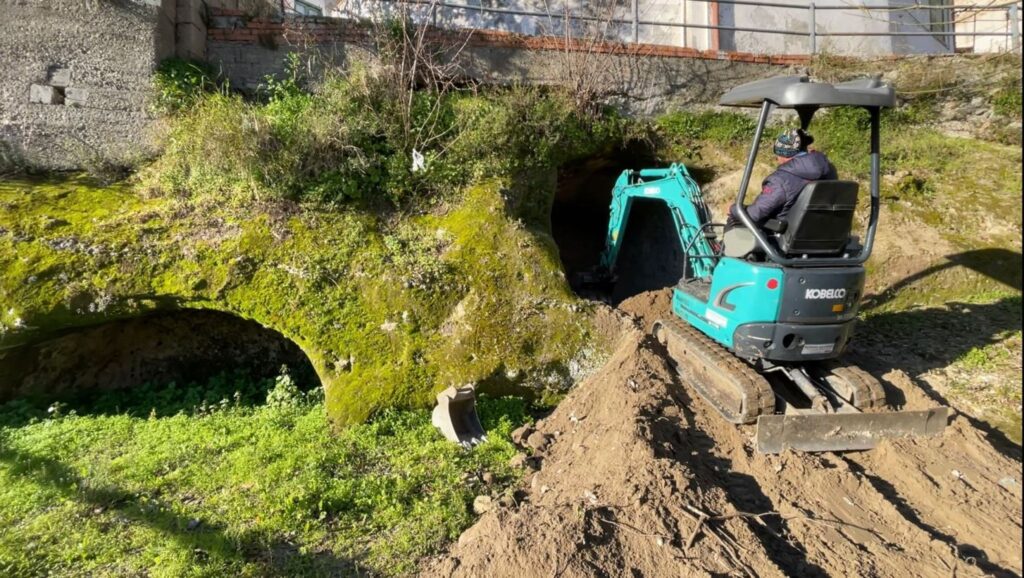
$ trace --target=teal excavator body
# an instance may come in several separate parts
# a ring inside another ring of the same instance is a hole
[[[661,202],[668,211],[683,254],[683,275],[673,292],[672,306],[674,314],[738,356],[755,360],[793,362],[829,359],[840,356],[851,335],[865,278],[863,266],[858,265],[813,269],[780,266],[769,261],[723,256],[719,234],[723,225],[714,223],[699,187],[683,164],[674,164],[665,169],[626,170],[620,175],[613,190],[607,236],[599,269],[613,276],[621,248],[626,236],[630,212],[636,202]]]
[[[869,449],[882,438],[933,435],[945,430],[948,408],[908,412],[884,412],[887,397],[880,382],[863,370],[840,359],[853,333],[865,283],[864,263],[870,256],[879,216],[880,110],[895,103],[894,89],[875,79],[833,85],[813,82],[805,77],[784,77],[740,85],[721,98],[722,105],[760,107],[760,116],[735,205],[741,224],[729,231],[714,221],[698,185],[684,165],[623,171],[614,186],[605,246],[596,269],[582,278],[584,286],[614,284],[621,248],[628,237],[645,235],[643,230],[627,231],[631,211],[638,202],[659,202],[669,212],[682,255],[682,274],[674,288],[670,315],[654,324],[653,332],[686,382],[726,419],[735,424],[758,423],[756,442],[759,451],[772,453],[790,449],[812,451]],[[805,130],[820,107],[856,106],[869,112],[871,131],[870,153],[871,163],[870,213],[864,244],[852,231],[859,190],[859,183],[839,180],[811,182],[799,193],[785,220],[754,223],[744,208],[745,196],[768,117],[774,107],[795,109]]]

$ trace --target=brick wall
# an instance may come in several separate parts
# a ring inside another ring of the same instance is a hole
[[[625,111],[640,114],[654,114],[678,106],[712,103],[725,90],[741,82],[784,73],[789,69],[810,62],[806,55],[772,56],[739,52],[703,51],[690,48],[648,44],[592,43],[567,44],[564,38],[522,35],[496,31],[472,31],[461,55],[467,74],[487,83],[505,84],[514,82],[554,84],[566,81],[566,67],[576,65],[580,59],[568,56],[567,52],[589,51],[588,65],[600,71],[602,83]],[[256,90],[268,74],[281,74],[290,51],[312,56],[316,64],[345,66],[350,59],[372,57],[371,29],[354,21],[319,17],[251,18],[238,10],[211,8],[207,38],[207,57],[229,81],[233,88],[248,92]],[[434,29],[430,34],[447,40],[449,45],[462,45],[468,32]]]

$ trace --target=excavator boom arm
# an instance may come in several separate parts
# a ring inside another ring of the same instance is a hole
[[[674,164],[665,169],[644,169],[639,171],[627,170],[620,175],[613,190],[609,223],[604,249],[600,262],[601,268],[610,273],[614,272],[616,264],[625,235],[631,209],[634,202],[639,199],[660,201],[665,204],[671,215],[674,228],[687,262],[686,277],[710,278],[716,257],[708,233],[711,229],[710,212],[704,201],[699,187],[683,164]]]

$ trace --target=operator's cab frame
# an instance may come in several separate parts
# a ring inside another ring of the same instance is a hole
[[[863,265],[871,255],[880,214],[880,109],[895,106],[895,90],[875,77],[836,85],[814,82],[801,75],[752,82],[735,88],[720,98],[721,106],[760,107],[760,114],[735,203],[742,226],[731,229],[724,237],[725,251],[715,242],[717,225],[703,220],[700,233],[692,240],[694,250],[685,250],[686,272],[673,293],[673,311],[679,316],[738,356],[763,368],[781,364],[801,364],[840,357],[851,337],[864,288],[865,272]],[[834,180],[815,181],[805,186],[784,221],[770,221],[760,226],[752,220],[744,204],[760,145],[770,115],[774,108],[795,109],[805,130],[820,107],[854,106],[866,109],[870,116],[870,215],[863,245],[852,230],[859,186],[855,182]],[[746,246],[738,251],[729,238],[737,234],[748,236]],[[706,237],[712,242],[702,243],[697,237]]]
[[[862,79],[834,85],[810,82],[807,76],[788,76],[748,83],[735,88],[721,97],[719,105],[738,107],[760,107],[759,118],[735,203],[737,215],[768,260],[783,267],[837,267],[862,265],[871,256],[880,212],[880,117],[882,108],[896,106],[895,90],[878,78]],[[857,196],[857,184],[849,181],[816,181],[808,184],[800,194],[786,222],[767,222],[765,231],[753,221],[746,210],[744,203],[764,131],[773,108],[792,109],[798,113],[802,129],[806,130],[819,108],[850,106],[866,109],[870,116],[870,216],[863,246],[850,235]]]

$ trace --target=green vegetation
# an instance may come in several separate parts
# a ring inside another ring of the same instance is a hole
[[[994,93],[991,100],[993,108],[997,114],[1010,118],[1020,120],[1022,116],[1022,105],[1023,107],[1021,84],[1017,82],[1009,86],[1000,89]]]
[[[77,575],[236,576],[351,575],[369,570],[384,575],[406,574],[415,568],[416,561],[454,538],[472,522],[470,506],[475,494],[501,495],[517,475],[507,465],[515,450],[508,438],[510,430],[527,421],[525,402],[517,399],[483,399],[479,407],[489,440],[468,452],[444,440],[431,425],[427,411],[384,411],[371,422],[331,434],[318,388],[304,394],[285,374],[273,383],[245,383],[222,377],[215,383],[143,388],[126,396],[107,394],[92,402],[44,410],[15,403],[0,407],[0,574],[7,576]],[[494,476],[490,484],[483,482],[484,471]],[[212,391],[226,394],[215,402]]]
[[[156,70],[153,77],[154,93],[152,108],[156,114],[170,115],[189,109],[201,100],[205,94],[216,89],[215,75],[207,63],[176,58],[163,60]]]
[[[677,111],[660,117],[656,123],[664,142],[662,146],[665,153],[681,160],[700,159],[702,148],[710,144],[722,147],[735,146],[750,142],[757,122],[748,115],[732,112],[717,112],[707,111],[701,112]]]
[[[293,61],[285,79],[268,78],[264,102],[252,102],[227,93],[203,94],[171,127],[163,156],[145,172],[144,184],[154,193],[227,199],[243,204],[263,200],[309,201],[328,204],[361,201],[364,207],[396,206],[442,198],[482,179],[520,175],[552,168],[568,160],[607,149],[622,141],[627,123],[613,114],[585,115],[577,110],[571,97],[563,91],[521,87],[477,93],[418,91],[402,93],[389,73],[358,67],[346,74],[326,77],[311,90],[301,88],[308,83],[297,71],[301,65]],[[414,152],[424,156],[423,170],[412,170]]]
[[[0,527],[17,530],[0,532],[0,574],[39,575],[50,573],[192,575],[409,574],[419,558],[451,540],[473,520],[467,505],[477,493],[499,495],[514,481],[508,432],[526,419],[526,401],[486,398],[480,407],[491,441],[467,453],[442,441],[423,410],[445,386],[473,382],[492,395],[515,393],[552,403],[604,358],[585,304],[571,294],[548,228],[558,166],[642,141],[665,161],[688,161],[697,174],[726,174],[739,168],[754,126],[749,115],[680,111],[648,123],[585,107],[557,88],[420,89],[407,77],[361,67],[312,82],[295,62],[253,101],[216,89],[203,68],[175,60],[160,68],[155,107],[168,115],[164,153],[131,181],[103,187],[81,177],[0,181],[0,350],[69,329],[169,308],[215,309],[255,320],[297,343],[313,363],[323,388],[302,388],[286,375],[258,384],[229,374],[203,384],[151,385],[43,408],[16,401],[0,408]],[[915,380],[946,370],[951,376],[949,394],[1011,433],[1020,431],[1020,148],[945,135],[927,124],[938,100],[923,95],[884,116],[883,243],[906,254],[878,255],[870,264],[872,289],[861,335],[900,349]],[[867,116],[862,110],[821,113],[811,128],[844,177],[867,181]],[[949,80],[938,73],[919,80],[921,94],[942,93]],[[993,95],[993,105],[1007,113],[1020,89]],[[758,171],[771,169],[770,151],[764,151]],[[497,480],[485,486],[484,470]]]

